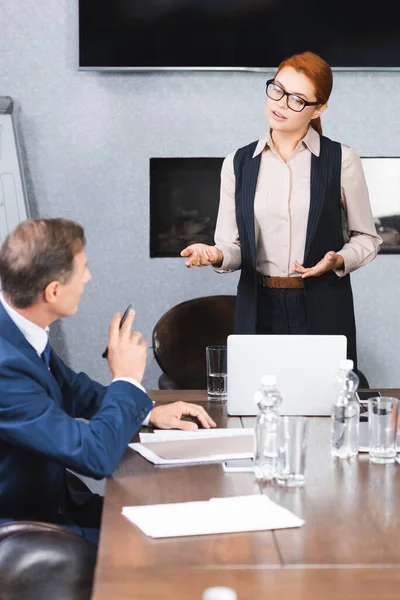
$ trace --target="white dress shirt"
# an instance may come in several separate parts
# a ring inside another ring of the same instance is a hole
[[[9,316],[28,342],[35,350],[39,356],[41,356],[47,344],[49,336],[49,327],[43,328],[37,325],[23,316],[7,303],[2,293],[0,291],[0,302]],[[142,385],[133,378],[115,378],[111,381],[125,381],[134,385],[146,393],[146,391]],[[142,424],[145,426],[149,425],[150,412],[144,420]]]
[[[320,136],[311,126],[287,161],[282,160],[275,148],[270,133],[259,141],[254,151],[253,158],[261,154],[254,205],[257,258],[257,271],[265,275],[278,276],[301,276],[293,270],[294,260],[303,264],[310,199],[311,155],[320,155]],[[344,246],[336,252],[344,258],[344,268],[333,270],[340,278],[367,264],[376,257],[382,238],[377,234],[369,200],[369,195],[361,160],[352,148],[342,144],[341,185],[341,204],[347,219],[347,234]],[[220,273],[238,270],[241,265],[241,249],[235,209],[235,176],[233,164],[235,152],[225,158],[221,172],[220,202],[215,233],[215,244],[224,254],[222,266],[214,269]]]

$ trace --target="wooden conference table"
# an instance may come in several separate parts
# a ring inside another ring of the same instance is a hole
[[[289,599],[320,600],[385,600],[400,599],[400,465],[372,465],[366,453],[351,461],[330,458],[329,448],[330,424],[328,417],[313,417],[310,424],[304,489],[286,490],[272,483],[260,488],[252,473],[225,473],[220,464],[173,467],[156,467],[128,448],[115,474],[107,480],[98,559],[92,600],[131,600],[142,599],[201,600],[203,590],[209,586],[222,585],[236,588],[239,600]],[[189,501],[265,492],[272,499],[305,520],[305,524],[299,528],[282,530],[162,539],[149,539],[121,515],[122,506]],[[156,391],[148,393],[157,403],[183,400],[202,403],[220,427],[248,427],[254,425],[254,418],[227,417],[225,404],[208,403],[205,391]],[[381,390],[382,394],[400,397],[400,390]]]

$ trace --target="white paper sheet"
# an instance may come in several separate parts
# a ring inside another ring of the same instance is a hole
[[[172,430],[156,430],[152,433],[139,433],[139,438],[141,443],[145,443],[153,441],[159,441],[178,440],[214,437],[221,437],[223,436],[230,437],[254,434],[254,428],[214,428],[212,429],[201,429],[194,431]]]
[[[244,458],[250,458],[254,456],[254,428],[239,428],[225,429],[221,429],[199,430],[190,432],[170,430],[162,431],[157,431],[153,433],[140,433],[140,443],[130,443],[129,447],[140,454],[155,465],[172,465],[195,464],[221,462],[225,460]],[[204,455],[195,457],[164,458],[154,451],[152,451],[151,442],[176,442],[181,440],[183,443],[188,440],[200,440],[204,440]],[[252,449],[248,451],[236,451],[232,448],[221,453],[217,453],[211,449],[211,445],[207,450],[207,440],[214,441],[219,438],[223,439],[239,437],[243,440],[244,436],[252,439],[250,445]]]
[[[223,454],[206,454],[206,447],[204,456],[193,458],[179,458],[175,459],[171,458],[163,458],[153,452],[147,447],[139,443],[133,443],[128,446],[152,463],[156,465],[173,465],[196,464],[221,462],[225,460],[230,460],[244,458],[250,458],[254,456],[254,451],[244,452],[227,452]]]
[[[258,494],[238,497],[213,498],[207,501],[142,506],[128,507],[123,507],[122,514],[148,536],[157,538],[191,536],[237,532],[266,530],[299,527],[306,522],[291,512],[272,501],[265,495]]]

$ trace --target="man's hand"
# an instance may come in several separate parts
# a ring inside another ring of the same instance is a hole
[[[180,254],[184,257],[189,257],[189,260],[185,263],[188,268],[195,266],[213,266],[218,267],[222,265],[223,259],[223,254],[221,250],[215,246],[210,246],[200,243],[195,243],[182,250]]]
[[[200,424],[206,429],[216,427],[216,423],[211,418],[202,406],[180,401],[170,404],[157,406],[151,410],[149,424],[161,429],[198,430],[198,424],[188,421],[182,420],[182,416],[191,416],[196,417]]]
[[[302,274],[302,278],[312,277],[319,276],[333,269],[342,269],[344,265],[344,260],[342,256],[333,251],[329,251],[317,264],[312,267],[308,268],[303,267],[298,261],[294,261],[293,269],[294,271]]]
[[[113,318],[109,328],[108,351],[108,362],[113,378],[132,378],[141,383],[145,371],[146,361],[147,345],[145,341],[141,341],[142,335],[136,331],[131,332],[133,322],[135,315],[135,311],[131,308],[125,321],[120,329],[121,314],[117,313]]]

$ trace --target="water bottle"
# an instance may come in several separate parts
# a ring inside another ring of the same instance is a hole
[[[255,474],[258,479],[264,481],[272,480],[278,473],[279,445],[281,430],[281,425],[280,406],[282,401],[282,397],[277,386],[277,381],[276,376],[270,375],[266,375],[262,377],[260,386],[255,395],[255,399],[260,411],[255,423]]]
[[[215,586],[217,587],[212,587],[205,589],[202,596],[202,600],[237,600],[237,595],[235,590],[229,587],[219,586]]]
[[[340,363],[340,368],[334,380],[334,384],[337,394],[337,400],[332,410],[331,429],[331,455],[342,458],[354,457],[358,454],[360,406],[356,394],[359,384],[359,379],[357,375],[353,370],[354,364],[352,360],[342,360]]]

